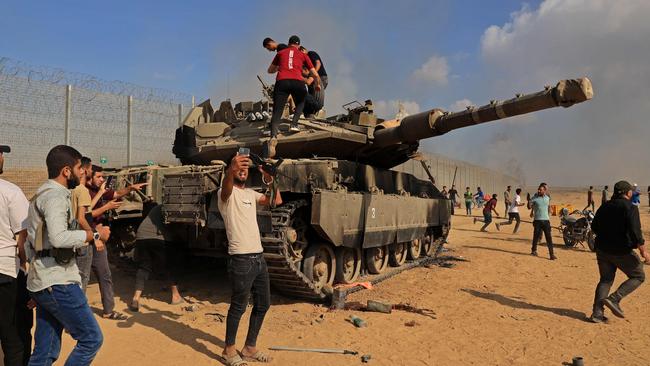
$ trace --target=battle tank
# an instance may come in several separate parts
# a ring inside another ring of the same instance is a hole
[[[376,274],[384,272],[388,266],[397,267],[422,256],[433,256],[447,237],[451,224],[451,204],[436,188],[434,179],[428,170],[429,182],[393,169],[405,161],[418,157],[419,140],[444,134],[452,130],[559,106],[566,107],[592,99],[593,93],[589,78],[561,80],[555,87],[546,87],[542,91],[452,113],[434,109],[396,120],[382,120],[374,114],[371,100],[347,107],[348,113],[327,118],[300,118],[300,132],[289,132],[289,109],[285,109],[275,157],[282,160],[260,162],[261,166],[274,164],[275,175],[274,186],[281,191],[284,203],[278,207],[258,211],[258,222],[272,286],[286,295],[313,300],[321,300],[328,296],[334,283],[354,283],[361,273]],[[240,148],[249,148],[252,156],[262,155],[269,137],[265,135],[272,103],[271,87],[265,87],[266,100],[233,104],[225,100],[216,111],[208,100],[192,109],[176,133],[173,152],[185,166],[179,170],[169,170],[160,174],[161,191],[155,200],[163,205],[163,219],[167,225],[174,225],[195,254],[217,256],[226,254],[227,242],[223,221],[217,208],[217,192],[228,162]],[[247,186],[255,189],[264,190],[260,173],[252,168]]]

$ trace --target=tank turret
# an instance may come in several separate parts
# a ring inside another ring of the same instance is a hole
[[[594,93],[589,78],[561,80],[554,88],[549,86],[540,92],[523,95],[504,101],[493,101],[481,107],[471,107],[459,112],[446,112],[440,109],[434,109],[408,116],[400,120],[383,120],[374,115],[372,102],[368,100],[363,104],[355,102],[344,105],[349,113],[325,118],[300,119],[300,132],[289,132],[289,119],[284,119],[280,128],[281,134],[278,139],[277,156],[285,158],[300,158],[327,157],[358,162],[382,168],[391,168],[406,161],[417,152],[420,140],[441,135],[453,130],[555,107],[568,107],[591,99]],[[271,103],[267,101],[237,103],[234,109],[229,101],[222,102],[219,109],[213,110],[209,100],[192,109],[177,132],[173,151],[183,163],[208,164],[214,160],[226,160],[241,147],[247,147],[257,154],[262,154],[263,146],[268,137],[264,132],[269,122]],[[268,85],[265,94],[268,98]]]

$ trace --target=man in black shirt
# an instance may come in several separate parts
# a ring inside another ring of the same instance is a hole
[[[304,47],[300,46],[300,50],[307,55],[310,59],[314,67],[318,73],[321,81],[321,87],[320,91],[316,91],[312,88],[310,88],[310,93],[311,91],[318,102],[322,107],[324,105],[325,91],[328,85],[328,76],[323,64],[322,60],[318,53],[313,50],[309,51]]]
[[[619,304],[621,300],[632,292],[644,282],[645,277],[643,263],[632,249],[637,248],[647,264],[650,262],[650,255],[645,249],[641,228],[638,208],[631,203],[632,193],[632,185],[625,181],[618,181],[614,187],[614,193],[612,199],[600,207],[595,216],[592,227],[596,235],[595,245],[600,276],[600,281],[596,287],[592,316],[588,319],[596,324],[607,320],[604,314],[604,306],[608,307],[614,315],[623,318],[624,314]],[[627,275],[628,279],[621,284],[617,290],[609,294],[610,289],[614,281],[617,268]]]

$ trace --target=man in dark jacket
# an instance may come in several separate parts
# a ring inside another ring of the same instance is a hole
[[[645,249],[641,228],[638,208],[631,203],[633,188],[631,184],[625,181],[618,181],[614,187],[614,193],[612,199],[600,207],[595,216],[592,227],[597,236],[595,244],[600,277],[600,281],[596,287],[592,316],[588,319],[596,324],[607,320],[604,314],[604,306],[610,309],[614,315],[623,318],[624,314],[619,302],[641,285],[645,279],[643,263],[633,249],[637,248],[647,264],[650,262],[650,255]],[[615,274],[618,268],[629,277],[622,283],[617,290],[609,294],[610,289],[614,281]]]

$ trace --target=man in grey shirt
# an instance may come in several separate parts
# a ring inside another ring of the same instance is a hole
[[[46,159],[49,180],[38,189],[29,207],[27,223],[28,243],[24,246],[30,264],[27,280],[27,288],[36,303],[36,327],[34,335],[34,350],[30,359],[30,364],[39,365],[48,365],[57,360],[60,352],[62,330],[66,329],[77,343],[67,360],[65,365],[89,365],[93,360],[103,341],[102,333],[81,288],[81,279],[74,255],[74,251],[85,246],[92,240],[108,241],[110,229],[99,224],[94,231],[75,230],[76,224],[72,215],[70,192],[79,182],[83,172],[80,161],[82,155],[72,147],[60,145],[50,150]]]

